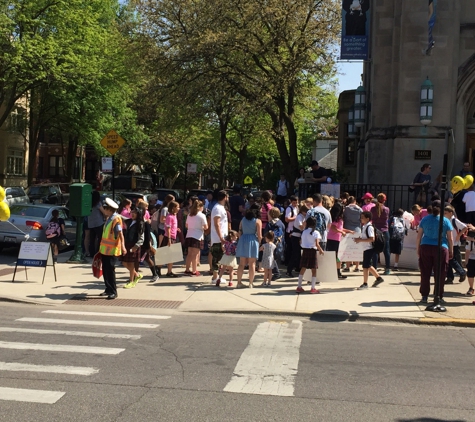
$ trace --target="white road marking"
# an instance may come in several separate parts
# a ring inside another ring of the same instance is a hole
[[[52,351],[64,352],[79,353],[104,354],[111,355],[115,355],[121,353],[126,349],[120,348],[111,348],[99,347],[85,346],[71,345],[49,344],[32,343],[12,342],[0,341],[0,348],[8,349],[27,350]]]
[[[130,318],[135,318],[156,319],[169,319],[172,317],[168,316],[155,315],[135,314],[109,313],[91,312],[75,311],[51,310],[46,310],[41,313],[60,314],[78,315],[89,316],[100,316],[107,317]]]
[[[43,334],[63,335],[70,336],[90,337],[105,338],[128,339],[133,340],[137,340],[141,338],[141,335],[115,334],[88,332],[56,330],[30,329],[26,329],[10,327],[0,327],[0,332],[16,332],[20,333]]]
[[[138,328],[156,328],[160,326],[157,324],[152,324],[130,323],[114,322],[92,321],[70,320],[61,319],[39,318],[29,318],[26,317],[15,320],[18,321],[27,322],[50,323],[60,324],[81,325],[98,326],[115,327]]]
[[[7,371],[30,372],[40,372],[53,373],[75,375],[82,375],[87,376],[95,374],[99,372],[99,370],[91,367],[60,366],[54,365],[36,365],[30,364],[16,363],[0,362],[0,371]]]
[[[302,336],[302,322],[294,319],[291,323],[266,322],[259,324],[250,340],[249,344],[242,354],[236,366],[231,380],[225,387],[223,391],[239,393],[284,396],[293,396],[295,378],[298,368],[299,352]]]
[[[0,400],[18,401],[23,402],[28,402],[48,404],[53,404],[57,402],[66,392],[60,392],[40,390],[35,390],[12,388],[0,387]]]

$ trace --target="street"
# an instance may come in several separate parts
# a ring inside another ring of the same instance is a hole
[[[470,395],[474,374],[472,367],[474,356],[475,330],[460,328],[431,328],[411,325],[315,322],[307,319],[225,315],[196,315],[167,310],[66,306],[50,307],[2,303],[0,322],[1,342],[0,421],[146,421],[159,420],[182,421],[269,421],[312,420],[329,421],[475,421]]]

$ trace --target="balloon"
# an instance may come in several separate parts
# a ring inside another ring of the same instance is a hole
[[[451,183],[451,192],[454,194],[464,189],[465,182],[463,178],[460,176],[456,176],[452,178]]]
[[[0,202],[0,221],[7,221],[10,217],[10,210],[7,203],[3,202]]]
[[[3,187],[0,186],[0,201],[3,201],[4,200],[6,195],[5,194],[5,189],[4,191]]]
[[[466,175],[464,178],[464,189],[467,189],[471,187],[474,181],[474,177],[471,175]]]

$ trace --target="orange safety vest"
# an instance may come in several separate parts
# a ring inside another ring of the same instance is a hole
[[[111,256],[120,256],[122,253],[122,249],[121,240],[119,236],[116,239],[114,229],[117,224],[122,224],[122,218],[118,214],[108,221],[108,222],[104,227],[101,241],[99,251],[102,255]]]

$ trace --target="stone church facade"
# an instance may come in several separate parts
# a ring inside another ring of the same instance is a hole
[[[348,109],[354,98],[354,91],[345,91],[340,96],[339,166],[350,173],[350,182],[365,183],[410,184],[424,162],[431,163],[433,181],[442,169],[447,134],[449,138],[449,176],[461,170],[464,161],[468,161],[475,170],[475,0],[436,0],[436,20],[433,32],[435,47],[426,55],[424,50],[428,47],[428,1],[371,0],[371,12],[370,60],[364,63],[363,84],[367,94],[365,123],[355,139],[348,138]],[[427,78],[432,82],[434,91],[432,122],[425,127],[420,121],[421,86]]]

